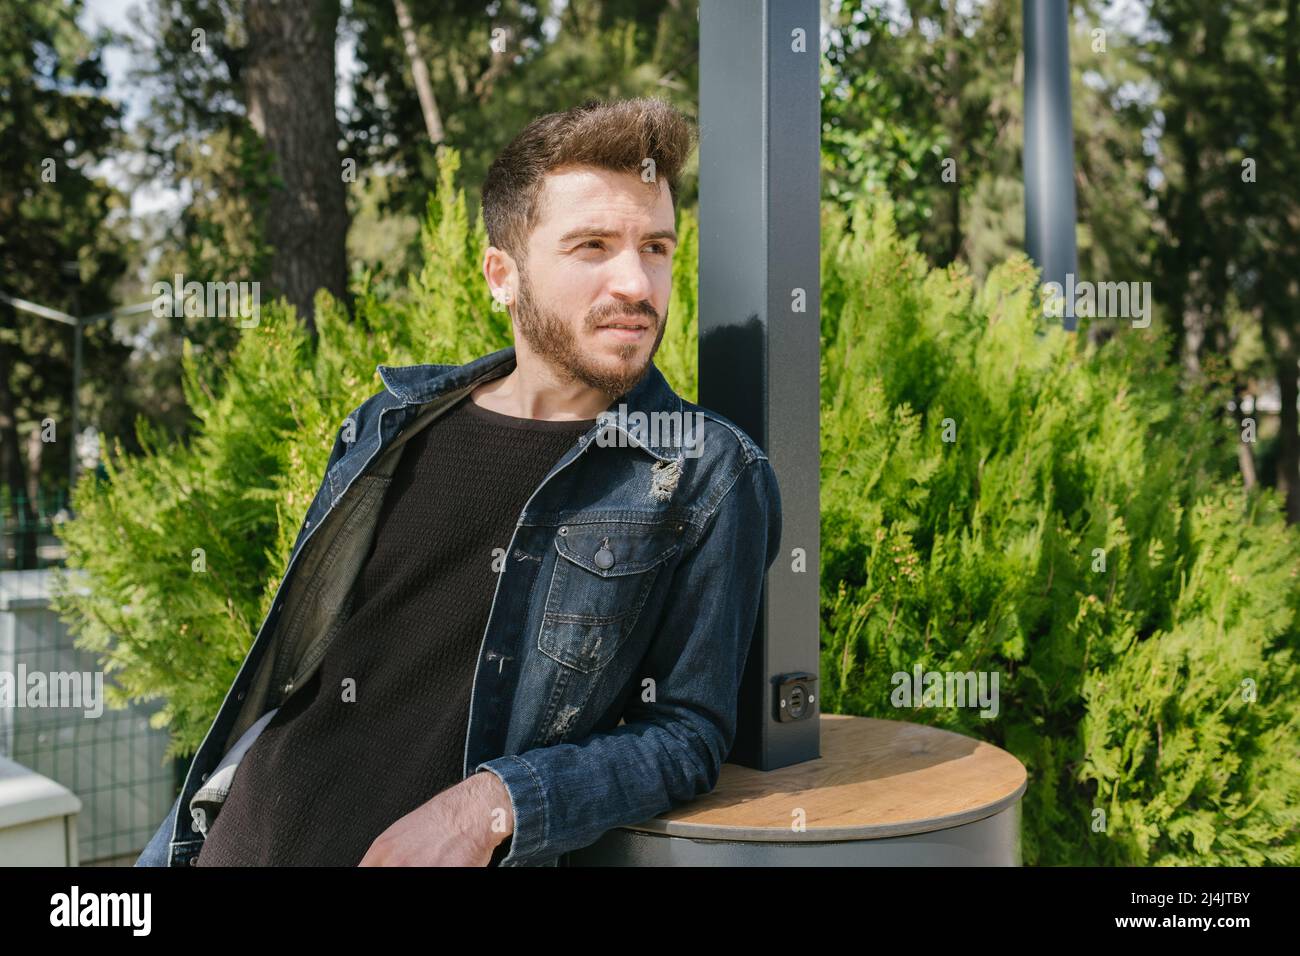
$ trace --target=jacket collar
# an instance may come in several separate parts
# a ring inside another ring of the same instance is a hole
[[[652,360],[642,378],[628,393],[613,400],[586,437],[593,440],[604,429],[613,429],[623,434],[629,443],[643,448],[658,459],[668,462],[682,457],[684,430],[689,427],[681,398],[675,393]],[[403,366],[378,365],[377,370],[388,391],[406,405],[427,403],[442,395],[464,388],[472,389],[482,383],[508,374],[516,367],[515,349],[513,345],[460,365],[430,364]],[[654,427],[654,413],[676,415],[677,427]],[[618,440],[611,436],[596,444],[613,444]]]

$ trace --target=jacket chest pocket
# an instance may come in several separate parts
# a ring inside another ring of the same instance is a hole
[[[635,624],[662,567],[680,546],[680,535],[675,526],[632,529],[622,522],[561,526],[554,539],[558,554],[548,591],[537,648],[561,664],[588,673],[601,669],[613,658]]]

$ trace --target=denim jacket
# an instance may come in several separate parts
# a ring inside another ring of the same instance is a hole
[[[509,790],[515,831],[493,857],[503,866],[556,864],[565,852],[587,846],[613,827],[640,823],[712,790],[734,739],[739,685],[756,624],[765,575],[778,554],[782,512],[776,478],[766,454],[733,422],[678,397],[653,362],[640,382],[605,411],[552,468],[524,505],[510,541],[496,559],[499,571],[472,688],[462,774],[491,770]],[[378,366],[385,388],[353,411],[340,427],[319,489],[306,514],[272,605],[190,768],[179,798],[136,865],[179,866],[193,863],[242,757],[276,709],[312,676],[346,616],[346,598],[368,552],[380,507],[404,441],[483,382],[507,374],[515,367],[513,346],[461,365]]]

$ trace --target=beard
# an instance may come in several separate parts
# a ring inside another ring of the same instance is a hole
[[[643,346],[639,342],[621,343],[612,352],[620,360],[616,368],[610,369],[594,360],[591,353],[583,350],[570,323],[557,313],[539,306],[526,271],[520,264],[520,290],[516,300],[515,318],[519,333],[535,353],[549,364],[564,381],[576,381],[607,394],[612,400],[624,395],[637,385],[645,375],[666,330],[667,314],[661,322],[657,313],[647,300],[632,306],[615,305],[593,310],[584,317],[584,328],[592,332],[600,325],[616,321],[621,317],[649,317],[658,327],[656,338],[644,362],[631,362]]]

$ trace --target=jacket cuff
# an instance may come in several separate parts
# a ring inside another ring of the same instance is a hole
[[[513,834],[506,839],[510,845],[508,854],[499,862],[500,867],[526,865],[529,858],[536,856],[543,849],[547,829],[544,796],[541,784],[529,764],[517,755],[508,755],[480,763],[474,768],[474,772],[490,771],[497,775],[509,792],[514,822]]]

